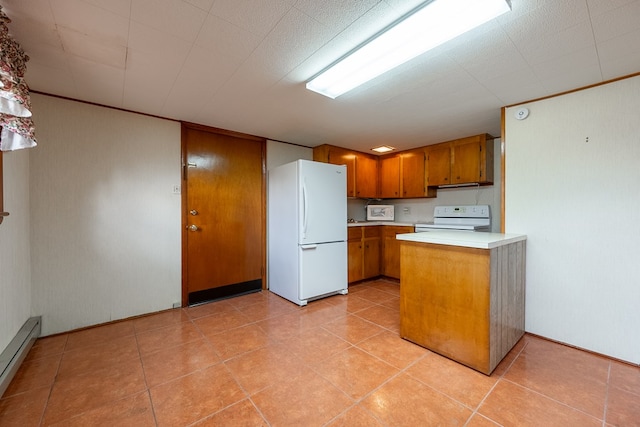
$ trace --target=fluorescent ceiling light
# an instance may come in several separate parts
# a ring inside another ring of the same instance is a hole
[[[396,148],[384,145],[382,146],[377,147],[370,149],[373,151],[375,151],[379,153],[384,153],[389,152],[395,150],[395,149]]]
[[[402,19],[341,59],[306,84],[306,88],[331,98],[334,98],[414,58],[419,55],[444,43],[502,14],[511,10],[510,0],[432,0],[419,7]]]

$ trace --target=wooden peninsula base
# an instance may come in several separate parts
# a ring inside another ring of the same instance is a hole
[[[400,335],[404,338],[483,373],[489,375],[503,358],[524,334],[525,290],[525,239],[513,242],[504,240],[497,245],[487,244],[488,248],[483,248],[406,241],[401,241],[400,317]]]

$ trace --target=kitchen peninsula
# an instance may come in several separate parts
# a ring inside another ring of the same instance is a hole
[[[428,232],[401,234],[395,237],[400,241],[400,335],[404,338],[488,375],[493,371],[498,364],[524,334],[525,284],[525,235],[458,231],[430,231]]]

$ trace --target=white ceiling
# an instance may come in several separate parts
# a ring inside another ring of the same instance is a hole
[[[382,143],[405,149],[486,132],[499,137],[501,107],[640,72],[640,0],[512,0],[512,11],[334,100],[306,90],[305,82],[329,64],[424,0],[0,0],[5,11],[12,20],[9,30],[31,58],[27,66],[26,82],[36,91],[154,115],[213,126],[307,146],[329,143],[364,151]]]

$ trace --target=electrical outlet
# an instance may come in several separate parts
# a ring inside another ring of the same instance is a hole
[[[181,185],[177,184],[175,185],[173,185],[172,193],[175,194],[181,194]]]
[[[406,215],[410,215],[411,213],[411,208],[406,206],[404,207],[403,208],[403,214]]]

